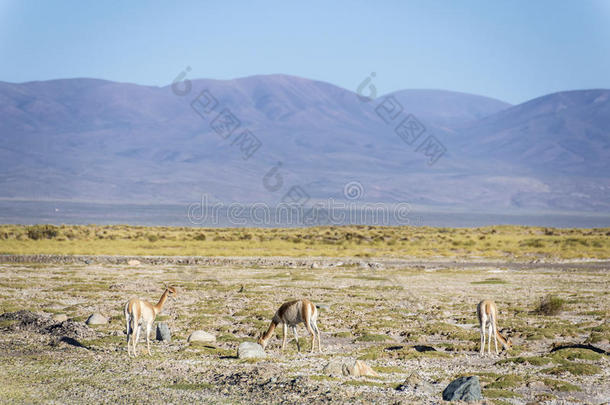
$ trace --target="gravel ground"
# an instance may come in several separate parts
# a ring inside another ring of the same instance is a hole
[[[479,375],[486,403],[572,403],[597,404],[610,402],[609,334],[609,263],[597,261],[517,263],[477,260],[470,262],[450,260],[255,257],[251,258],[72,256],[2,256],[0,274],[0,353],[4,364],[0,371],[0,402],[57,403],[106,402],[120,403],[201,401],[208,403],[440,403],[442,390],[458,375]],[[305,351],[298,354],[293,340],[284,353],[280,353],[281,327],[267,349],[267,359],[241,360],[236,357],[238,343],[255,340],[283,301],[302,297],[330,306],[319,313],[323,353],[309,353],[309,339],[303,326],[298,327]],[[127,357],[122,306],[134,295],[156,303],[166,283],[177,286],[180,294],[169,300],[156,321],[167,322],[172,332],[172,343],[152,342],[152,356],[142,354],[146,343],[139,344],[140,356],[134,360]],[[499,309],[499,327],[515,342],[511,351],[482,357],[478,352],[479,335],[475,313],[476,304],[483,298],[495,299]],[[363,360],[378,372],[378,377],[328,376],[323,367],[332,359]],[[564,300],[563,311],[549,317],[534,312],[542,298],[550,293]],[[215,344],[187,344],[188,335],[196,329],[216,334]],[[425,389],[395,389],[413,374],[430,384]],[[107,325],[88,327],[83,322],[95,311],[111,319]],[[550,350],[580,343],[590,348]],[[52,320],[55,314],[67,314],[65,323]],[[137,259],[141,264],[126,264]]]

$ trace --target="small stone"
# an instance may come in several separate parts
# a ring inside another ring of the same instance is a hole
[[[316,304],[316,306],[318,309],[328,310],[330,309],[330,305],[321,303]]]
[[[378,376],[378,373],[374,371],[371,367],[364,362],[360,360],[355,361],[350,363],[345,363],[343,366],[343,375],[349,375],[357,377],[362,376]]]
[[[55,314],[54,316],[53,314],[52,320],[56,322],[64,322],[68,320],[68,318],[66,314]]]
[[[87,326],[88,325],[101,325],[106,324],[108,323],[108,319],[102,315],[98,313],[93,313],[95,314],[90,315],[86,321]]]
[[[128,265],[133,266],[137,266],[141,264],[141,262],[139,260],[133,259],[127,262]]]
[[[320,265],[316,262],[315,262],[311,264],[310,268],[315,269],[321,268],[320,267]]]
[[[157,324],[156,333],[156,338],[158,341],[171,342],[171,335],[170,330],[166,322],[161,322]]]
[[[544,389],[546,386],[543,381],[535,380],[537,381],[531,381],[526,384],[527,387],[529,388]]]
[[[445,389],[442,394],[443,401],[460,401],[473,402],[482,400],[481,389],[478,376],[471,376],[467,377],[461,377],[451,382]]]
[[[194,342],[209,343],[217,341],[215,335],[209,333],[202,330],[197,330],[193,332],[192,332],[187,341],[190,342]]]
[[[259,358],[263,358],[267,356],[262,346],[257,343],[251,342],[242,342],[238,348],[238,356],[240,359]]]

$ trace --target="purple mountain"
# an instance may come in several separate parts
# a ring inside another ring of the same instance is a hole
[[[229,80],[193,80],[191,92],[183,96],[175,95],[170,86],[154,87],[92,79],[70,79],[16,84],[0,82],[0,198],[135,202],[148,203],[197,201],[202,195],[225,202],[278,202],[292,185],[302,186],[313,199],[343,198],[343,186],[350,181],[360,181],[365,191],[361,201],[409,202],[428,206],[495,209],[520,208],[610,211],[608,152],[610,128],[608,90],[597,90],[557,93],[515,106],[497,100],[474,95],[437,90],[403,90],[391,94],[404,110],[402,116],[413,115],[426,130],[416,142],[408,143],[395,132],[397,121],[388,123],[377,113],[386,96],[363,103],[354,92],[322,82],[283,75],[268,75]],[[440,159],[430,167],[422,142],[432,135],[447,149]],[[280,161],[283,184],[277,191],[264,186],[263,177]]]

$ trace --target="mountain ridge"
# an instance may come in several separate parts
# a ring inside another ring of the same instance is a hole
[[[279,202],[290,186],[301,185],[312,199],[343,198],[343,185],[357,180],[365,191],[360,201],[398,202],[474,209],[481,207],[507,208],[572,209],[587,211],[610,211],[608,138],[610,102],[605,89],[552,93],[515,106],[486,96],[442,90],[407,89],[389,93],[365,103],[354,92],[329,83],[287,75],[256,75],[232,80],[191,79],[192,91],[184,98],[172,93],[172,86],[144,86],[92,78],[29,82],[18,85],[0,81],[0,198],[52,198],[109,201],[186,202],[196,200],[204,193],[219,201]],[[215,114],[227,107],[241,123],[237,131],[224,139],[210,125],[215,116],[201,117],[190,107],[193,100],[206,88],[219,104]],[[411,113],[425,126],[425,133],[409,146],[395,132],[397,123]],[[430,134],[446,146],[446,153],[431,167],[419,146]],[[401,118],[387,124],[375,110],[389,96],[394,96],[403,107]],[[262,144],[255,154],[245,160],[236,138],[247,128]],[[284,185],[277,193],[268,191],[261,180],[280,161]],[[566,158],[569,147],[576,157]],[[567,108],[554,111],[563,101]]]

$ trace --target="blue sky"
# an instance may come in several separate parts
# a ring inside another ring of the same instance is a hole
[[[610,88],[610,0],[584,1],[404,1],[268,2],[236,1],[232,2],[54,1],[0,0],[0,81],[14,82],[77,77],[90,77],[152,85],[167,85],[188,65],[192,68],[189,78],[228,79],[258,74],[283,73],[325,81],[353,90],[372,72],[376,73],[375,84],[380,94],[407,88],[438,88],[485,95],[516,103],[556,91],[589,88]]]

